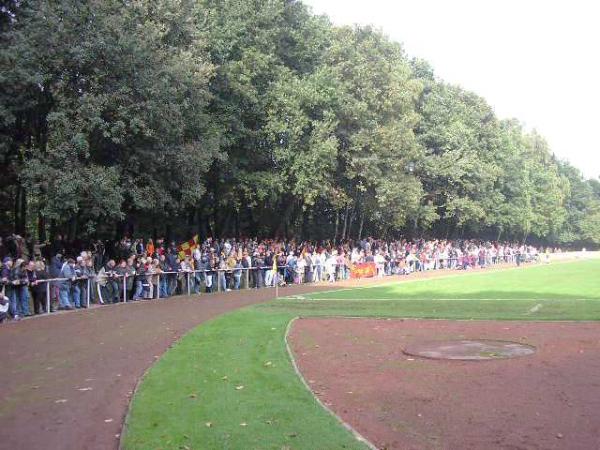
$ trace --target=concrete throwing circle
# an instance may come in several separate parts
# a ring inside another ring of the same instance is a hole
[[[484,340],[452,340],[420,342],[408,345],[403,351],[407,355],[433,359],[462,360],[475,360],[473,361],[485,360],[504,359],[532,355],[535,351],[535,347],[528,345],[515,342],[496,340]]]

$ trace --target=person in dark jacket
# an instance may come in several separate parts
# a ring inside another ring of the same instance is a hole
[[[21,317],[31,316],[29,305],[29,280],[26,261],[21,260],[17,260],[14,268],[12,277],[16,292],[16,305],[17,315]]]
[[[17,312],[16,290],[13,284],[13,260],[9,257],[5,257],[2,261],[2,268],[0,278],[4,287],[6,297],[8,298],[9,304],[9,312],[11,316],[15,319],[19,319]]]
[[[35,264],[35,277],[36,279],[31,288],[33,299],[34,310],[35,314],[40,314],[46,312],[46,307],[47,283],[42,281],[50,278],[43,261],[37,261]],[[51,312],[53,312],[52,305],[51,307]]]
[[[166,272],[179,272],[180,266],[175,252],[171,247],[167,249],[167,254],[165,259],[166,265]],[[174,295],[177,287],[177,273],[169,273],[167,276],[167,295],[169,296]]]

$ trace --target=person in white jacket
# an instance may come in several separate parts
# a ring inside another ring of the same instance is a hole
[[[326,272],[328,276],[328,281],[333,283],[335,280],[336,267],[337,259],[337,252],[333,250],[332,254],[327,257],[325,264]]]

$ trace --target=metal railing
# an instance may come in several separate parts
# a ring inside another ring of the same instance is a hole
[[[167,271],[139,274],[120,274],[112,273],[70,278],[54,278],[37,280],[35,285],[45,283],[46,303],[46,314],[51,312],[52,295],[51,288],[55,288],[55,299],[60,302],[60,289],[68,289],[68,301],[72,303],[73,282],[85,285],[85,307],[89,308],[93,298],[101,304],[105,303],[102,290],[110,283],[114,301],[114,282],[120,291],[118,297],[120,303],[126,303],[131,300],[156,299],[186,294],[191,297],[192,293],[199,295],[203,284],[207,294],[213,292],[211,287],[216,286],[216,292],[231,290],[227,285],[228,278],[231,287],[231,277],[239,279],[232,281],[236,291],[242,289],[242,277],[244,289],[273,287],[277,284],[284,284],[291,279],[292,284],[307,284],[326,281],[336,281],[350,278],[351,264],[316,264],[305,266],[304,271],[298,271],[297,267],[286,265],[276,267],[276,273],[273,273],[273,266],[223,268],[215,269]],[[424,261],[417,258],[401,260],[396,260],[374,263],[376,268],[375,276],[405,275],[413,272],[433,270],[449,270],[464,269],[474,266],[485,266],[517,262],[517,254],[482,258],[476,255],[458,257],[428,258]],[[142,294],[150,295],[146,297],[128,299],[128,281],[133,278],[134,292],[138,294],[138,282],[142,284]],[[540,261],[539,256],[521,255],[521,262]],[[22,284],[14,284],[3,282],[5,286],[16,288],[26,286]],[[64,282],[70,282],[65,288]]]

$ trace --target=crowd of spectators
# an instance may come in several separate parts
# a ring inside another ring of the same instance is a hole
[[[311,282],[332,282],[349,278],[353,267],[369,262],[375,271],[375,276],[406,275],[416,271],[445,269],[466,270],[503,263],[519,264],[540,258],[538,249],[532,246],[475,240],[402,240],[387,241],[370,238],[339,243],[272,239],[205,239],[183,256],[174,241],[169,243],[164,239],[131,239],[126,237],[118,241],[68,242],[59,236],[51,242],[35,243],[14,234],[0,243],[1,272],[0,321],[10,317],[14,319],[46,312],[48,300],[52,311],[85,308],[91,303],[100,304],[168,297],[180,294],[235,290],[243,288],[261,288]]]

